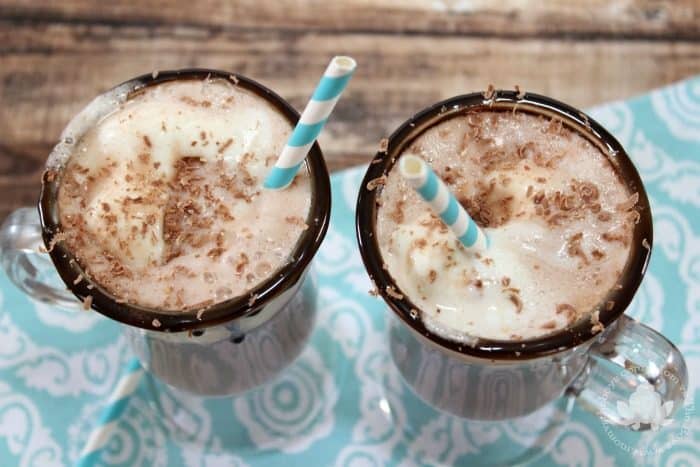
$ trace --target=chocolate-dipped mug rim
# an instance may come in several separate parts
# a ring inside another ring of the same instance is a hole
[[[61,170],[49,169],[44,173],[38,206],[43,239],[57,272],[69,290],[80,300],[92,297],[91,307],[98,312],[121,323],[152,331],[169,332],[189,331],[214,326],[255,314],[302,279],[312,259],[320,246],[327,231],[330,219],[331,197],[329,173],[319,144],[314,141],[304,165],[311,179],[311,199],[307,222],[308,228],[302,232],[291,255],[293,259],[246,293],[206,307],[192,308],[183,311],[165,310],[124,302],[90,279],[63,241],[52,242],[61,227],[57,197],[61,179]],[[199,67],[145,74],[128,80],[101,94],[97,99],[117,90],[127,93],[127,100],[148,87],[171,81],[217,79],[225,80],[266,100],[294,126],[299,118],[299,114],[287,101],[267,87],[241,74]],[[74,281],[79,275],[84,278],[78,284]],[[80,113],[68,124],[67,128],[79,117]]]
[[[366,269],[378,292],[395,315],[426,341],[459,356],[508,361],[538,358],[558,353],[591,341],[601,331],[590,319],[590,313],[599,309],[598,322],[604,329],[614,323],[630,304],[644,276],[651,254],[653,235],[651,211],[647,195],[637,170],[621,144],[601,125],[585,113],[566,104],[545,96],[508,90],[499,90],[492,93],[474,93],[456,96],[439,102],[422,110],[399,126],[389,138],[385,149],[378,152],[370,163],[359,190],[356,209],[356,233],[360,251]],[[408,295],[403,293],[385,266],[376,236],[377,198],[382,189],[381,184],[370,182],[388,174],[403,150],[428,129],[445,120],[474,111],[516,111],[560,119],[565,126],[575,131],[600,149],[607,158],[630,193],[638,193],[639,197],[636,205],[640,218],[634,229],[628,260],[617,283],[596,306],[571,326],[536,338],[517,340],[501,340],[476,337],[467,343],[443,337],[427,329],[418,312],[421,308],[412,303]]]

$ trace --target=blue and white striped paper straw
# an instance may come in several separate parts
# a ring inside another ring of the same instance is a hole
[[[399,164],[400,173],[407,181],[431,207],[434,211],[453,232],[464,246],[469,249],[486,249],[488,245],[488,238],[460,204],[444,183],[424,160],[414,155],[406,154],[401,157]]]
[[[91,467],[97,464],[100,458],[103,449],[116,428],[118,420],[128,405],[131,397],[137,388],[145,370],[141,366],[137,358],[132,358],[128,363],[123,374],[101,414],[94,429],[90,434],[86,443],[76,464],[77,467]]]
[[[317,138],[356,68],[356,61],[349,57],[337,56],[332,59],[303,112],[287,143],[274,166],[264,181],[264,187],[270,189],[284,189],[292,182],[295,176],[314,142]]]

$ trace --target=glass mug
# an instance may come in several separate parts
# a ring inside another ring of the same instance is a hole
[[[627,402],[638,386],[648,380],[663,402],[673,401],[673,412],[682,406],[687,384],[686,364],[678,349],[662,335],[624,315],[645,273],[651,253],[652,223],[649,202],[637,171],[621,145],[601,126],[583,113],[567,105],[549,98],[530,93],[521,95],[513,91],[497,91],[490,97],[477,93],[455,97],[436,104],[420,112],[400,126],[390,137],[386,150],[378,152],[365,174],[357,201],[356,230],[361,253],[367,272],[391,310],[388,331],[389,348],[392,361],[410,388],[428,404],[447,413],[471,420],[488,421],[508,420],[530,414],[565,395],[575,395],[583,406],[604,417],[613,425],[629,425],[617,412],[616,401]],[[601,307],[599,319],[605,330],[598,335],[587,317],[570,328],[542,337],[520,341],[479,340],[472,346],[446,339],[429,331],[412,309],[418,309],[405,294],[387,294],[387,288],[400,289],[385,268],[376,238],[377,196],[382,186],[371,190],[366,187],[369,182],[388,173],[403,150],[427,129],[449,118],[479,110],[488,111],[516,111],[561,119],[563,124],[586,138],[605,154],[630,191],[639,193],[640,219],[634,230],[631,252],[620,281],[622,288],[611,290],[601,303],[615,301],[612,308]]]
[[[311,178],[311,202],[307,222],[309,228],[303,232],[292,253],[293,260],[246,294],[211,306],[197,319],[197,310],[169,312],[119,302],[98,284],[85,280],[73,282],[83,272],[79,264],[60,241],[49,252],[53,265],[39,250],[41,245],[48,247],[60,224],[56,199],[61,177],[43,177],[38,213],[35,208],[20,208],[7,217],[0,230],[0,259],[8,277],[23,291],[38,300],[54,305],[81,307],[79,300],[92,295],[92,309],[123,324],[122,328],[132,349],[145,368],[165,383],[192,394],[207,396],[221,396],[240,393],[269,381],[293,361],[303,350],[311,333],[317,313],[315,284],[306,278],[311,262],[327,231],[331,205],[330,180],[320,147],[315,142],[304,164]],[[145,75],[132,79],[97,97],[67,124],[57,148],[77,142],[86,130],[115,107],[114,93],[127,100],[146,87],[174,80],[225,79],[265,99],[294,125],[300,116],[285,100],[262,85],[244,76],[209,69],[186,69]],[[51,283],[56,270],[68,289]],[[252,304],[248,302],[253,293],[258,296]]]

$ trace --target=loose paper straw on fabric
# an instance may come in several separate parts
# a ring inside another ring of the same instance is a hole
[[[351,57],[337,56],[332,59],[303,112],[287,143],[274,166],[264,181],[264,187],[270,189],[284,189],[292,182],[310,149],[320,133],[352,75],[356,67],[356,62]]]
[[[117,425],[118,420],[125,410],[145,371],[141,366],[137,358],[132,358],[128,363],[121,378],[110,397],[86,443],[76,464],[79,467],[91,467],[97,464],[101,456],[102,450],[109,440]]]
[[[453,232],[464,246],[469,249],[486,249],[488,245],[488,238],[460,204],[444,183],[424,160],[414,155],[408,154],[402,156],[399,162],[400,173],[424,200],[428,202],[432,209]]]

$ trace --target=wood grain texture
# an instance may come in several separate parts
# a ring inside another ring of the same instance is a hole
[[[424,33],[432,36],[463,34],[509,37],[576,37],[592,39],[604,37],[697,39],[700,32],[700,5],[697,0],[560,0],[538,1],[516,0],[354,0],[337,1],[317,0],[281,0],[275,1],[247,0],[197,0],[195,8],[183,1],[154,0],[142,1],[96,2],[92,0],[46,0],[16,1],[0,0],[0,16],[18,20],[68,22],[72,24],[86,22],[116,25],[158,25],[177,24],[217,31],[247,28],[260,29],[378,33]]]
[[[341,53],[355,56],[360,66],[320,141],[332,170],[366,162],[375,151],[379,141],[410,115],[435,101],[458,94],[483,89],[490,83],[507,89],[518,83],[522,88],[551,96],[580,107],[628,97],[700,72],[700,38],[697,3],[683,0],[674,3],[680,10],[667,8],[671,2],[593,1],[601,8],[589,10],[554,1],[546,7],[520,8],[521,2],[507,2],[500,10],[488,9],[486,2],[439,2],[444,12],[416,1],[374,2],[356,0],[340,3],[329,2],[322,17],[310,14],[311,7],[292,8],[289,3],[205,1],[186,13],[161,1],[101,6],[99,11],[87,0],[71,0],[63,2],[34,1],[15,5],[0,1],[0,220],[13,208],[35,202],[42,164],[67,121],[97,94],[126,79],[156,70],[190,67],[203,67],[237,71],[268,85],[301,110],[330,56]],[[619,12],[608,24],[600,19],[614,10]],[[321,2],[299,2],[319,6]]]

